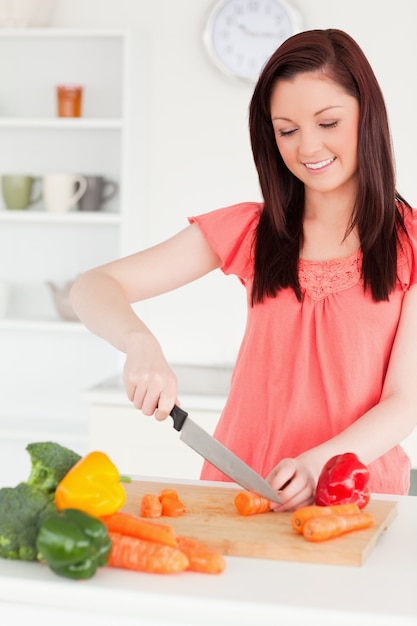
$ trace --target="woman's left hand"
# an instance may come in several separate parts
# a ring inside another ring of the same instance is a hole
[[[315,489],[316,484],[313,475],[304,461],[299,458],[286,458],[281,461],[269,474],[266,479],[274,489],[278,491],[283,504],[271,503],[272,510],[277,511],[290,511],[314,503]]]

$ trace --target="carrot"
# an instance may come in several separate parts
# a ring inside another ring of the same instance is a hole
[[[147,493],[142,496],[141,500],[140,511],[140,516],[148,518],[156,518],[161,517],[162,513],[162,505],[158,497],[151,493]]]
[[[302,507],[294,511],[291,518],[291,522],[293,529],[302,534],[304,524],[307,520],[316,517],[333,514],[338,515],[342,515],[359,513],[360,509],[358,505],[353,503],[349,503],[345,504],[324,506],[313,505]]]
[[[109,532],[109,536],[112,542],[112,546],[108,562],[108,566],[112,567],[144,572],[163,574],[177,573],[186,570],[189,565],[188,557],[180,550],[174,547],[114,532]]]
[[[253,492],[249,491],[245,491],[237,494],[234,499],[234,504],[236,508],[241,515],[249,515],[258,514],[266,512],[270,510],[271,504],[269,500]]]
[[[173,517],[181,516],[185,511],[185,506],[179,498],[178,492],[173,488],[166,488],[159,491],[158,497],[162,505],[162,515]]]
[[[183,503],[179,499],[179,498],[172,495],[165,495],[159,499],[160,501],[162,509],[162,515],[172,517],[176,517],[180,516],[185,512],[185,508]]]
[[[349,532],[366,528],[372,526],[375,520],[371,513],[362,513],[351,514],[342,516],[333,514],[312,518],[305,522],[303,530],[303,534],[306,539],[313,542],[318,542],[330,539]]]
[[[114,532],[129,536],[147,540],[175,547],[177,546],[176,534],[171,526],[159,523],[141,519],[137,516],[121,511],[117,511],[111,515],[102,517],[101,519],[109,532]]]
[[[158,497],[161,500],[163,497],[168,496],[179,499],[179,495],[177,491],[173,488],[166,488],[164,489],[163,489],[159,492]]]
[[[219,574],[226,568],[226,562],[222,555],[210,549],[204,544],[192,538],[183,536],[178,536],[177,539],[179,549],[185,553],[189,560],[189,565],[187,569],[191,571],[212,574]]]

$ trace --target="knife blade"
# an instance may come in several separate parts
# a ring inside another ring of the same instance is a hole
[[[170,414],[173,420],[174,429],[180,432],[180,439],[232,480],[247,490],[252,491],[274,502],[283,503],[278,493],[273,489],[271,485],[249,466],[222,444],[192,420],[189,417],[187,412],[175,405]]]

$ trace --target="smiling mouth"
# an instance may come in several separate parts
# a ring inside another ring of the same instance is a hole
[[[326,159],[326,160],[315,163],[304,163],[305,167],[308,169],[313,170],[317,170],[325,167],[329,165],[333,162],[335,161],[336,157],[331,157],[333,158]]]

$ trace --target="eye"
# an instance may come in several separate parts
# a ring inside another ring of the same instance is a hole
[[[337,126],[338,125],[338,121],[333,121],[335,122],[325,123],[321,123],[320,126],[325,129],[333,128]]]
[[[293,135],[296,131],[297,130],[295,127],[294,129],[286,130],[288,131],[280,130],[278,131],[278,135],[281,137],[285,137]]]

